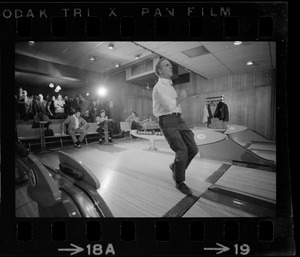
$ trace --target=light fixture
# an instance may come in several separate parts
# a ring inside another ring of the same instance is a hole
[[[140,55],[139,54],[135,56],[135,59],[139,59],[140,57]]]
[[[95,61],[95,57],[94,56],[90,56],[90,61]]]
[[[51,82],[49,85],[50,88],[54,88],[54,84]]]
[[[249,61],[248,60],[247,65],[253,65],[253,62],[251,61]]]
[[[242,44],[242,41],[234,41],[234,45],[238,45]]]
[[[99,87],[97,91],[97,93],[100,97],[104,97],[107,93],[107,89],[106,88],[102,86],[103,87]]]
[[[112,50],[113,48],[114,50],[114,44],[113,43],[109,43],[109,44],[108,48]]]
[[[59,90],[61,90],[61,88],[58,84],[56,88]]]
[[[33,41],[28,41],[29,45],[32,46],[36,43]]]
[[[117,67],[117,68],[121,66],[117,63],[116,65],[115,63],[115,67]]]
[[[86,93],[86,96],[89,96],[89,93]]]

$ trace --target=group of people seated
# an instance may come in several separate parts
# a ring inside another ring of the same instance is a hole
[[[67,127],[66,131],[71,137],[75,147],[79,148],[87,133],[89,126],[88,122],[95,122],[98,126],[97,131],[99,134],[99,144],[105,143],[105,138],[107,138],[109,143],[112,143],[114,120],[110,118],[110,112],[109,107],[106,101],[100,98],[93,98],[90,100],[84,98],[82,94],[76,95],[74,99],[70,99],[66,94],[63,99],[62,94],[50,97],[48,95],[45,101],[42,94],[35,96],[28,96],[27,91],[19,87],[19,93],[15,95],[16,101],[16,110],[20,118],[26,120],[32,117],[33,121],[33,127],[39,127],[39,122],[44,121],[49,122],[45,125],[46,129],[51,123],[51,119],[59,118],[64,120],[62,123],[62,135],[65,135],[65,128]],[[142,129],[142,123],[149,120],[140,121],[138,115],[135,111],[132,111],[130,116],[125,120],[128,122],[131,129]],[[76,134],[80,134],[77,139]]]

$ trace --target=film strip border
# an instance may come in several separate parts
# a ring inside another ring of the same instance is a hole
[[[233,3],[123,3],[110,3],[10,3],[0,4],[0,40],[100,40],[173,40],[276,40],[285,46],[287,30],[287,3]],[[8,219],[2,217],[0,221],[0,255],[144,255],[280,255],[294,255],[293,222],[292,218],[240,219],[235,218],[217,219],[172,219],[168,218],[152,219],[106,219],[102,220],[74,219]]]
[[[286,256],[292,254],[290,229],[292,225],[290,220],[284,220],[286,229],[282,230],[282,219],[248,219],[242,220],[234,219],[183,219],[179,222],[175,219],[120,219],[90,220],[86,219],[78,220],[65,220],[56,218],[52,220],[46,219],[41,220],[35,219],[18,219],[14,222],[1,221],[1,231],[7,231],[1,234],[1,242],[0,250],[1,254],[16,255],[126,255],[174,255],[186,256],[193,255],[213,255],[223,253],[230,256],[241,255],[277,255],[284,252]]]
[[[287,3],[192,3],[129,3],[89,3],[85,4],[79,3],[65,3],[7,4],[0,4],[0,20],[1,38],[13,38],[19,40],[33,39],[38,40],[48,39],[59,40],[94,40],[100,37],[104,40],[127,40],[134,39],[157,40],[194,39],[198,38],[208,40],[216,39],[221,40],[249,39],[254,40],[266,40],[280,38],[287,33]]]

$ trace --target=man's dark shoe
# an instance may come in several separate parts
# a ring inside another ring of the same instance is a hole
[[[192,195],[192,191],[191,190],[184,182],[179,182],[181,183],[176,183],[176,188],[184,194],[188,195]]]
[[[111,138],[108,138],[108,142],[110,143],[114,143],[113,142]]]
[[[77,141],[74,145],[74,147],[80,148],[80,143],[78,142]]]
[[[173,176],[174,181],[176,182],[175,174],[174,169],[174,163],[173,163],[169,165],[169,167],[173,173],[172,178]]]
[[[102,139],[99,139],[99,144],[102,144],[103,143]]]

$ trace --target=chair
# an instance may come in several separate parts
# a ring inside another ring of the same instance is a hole
[[[129,133],[130,137],[131,140],[132,138],[131,133],[130,122],[120,122],[120,128],[123,133],[124,131],[124,140],[125,138],[127,133]]]

